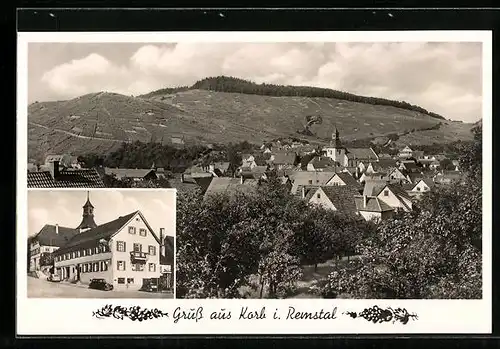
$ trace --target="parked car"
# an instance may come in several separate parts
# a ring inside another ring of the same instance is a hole
[[[47,279],[48,281],[55,282],[60,282],[61,280],[61,278],[59,274],[50,274]]]
[[[158,279],[154,278],[149,278],[151,279],[145,279],[143,282],[143,284],[140,290],[142,291],[151,292],[158,292],[159,290]]]
[[[113,289],[113,285],[109,283],[104,279],[100,278],[96,279],[91,279],[89,284],[89,288],[101,290],[108,291]]]

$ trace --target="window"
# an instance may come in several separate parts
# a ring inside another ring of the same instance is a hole
[[[85,264],[83,266],[83,272],[86,272],[84,273],[88,272],[88,266],[89,265]]]
[[[86,249],[82,250],[82,255],[85,256],[87,255],[87,251],[85,250]]]
[[[94,252],[95,250],[96,255],[97,254],[101,251],[99,251],[99,247],[95,247]]]
[[[88,256],[92,255],[92,250],[93,249],[89,248],[87,250],[87,255],[90,255]]]
[[[76,257],[80,258],[78,257],[80,257],[80,253],[82,253],[80,251],[76,251]]]
[[[149,271],[151,272],[155,272],[156,270],[156,265],[153,263],[149,263]]]
[[[118,278],[118,284],[124,284],[125,282],[125,278]]]
[[[384,196],[389,196],[389,190],[384,190]]]
[[[136,252],[141,252],[142,250],[142,244],[138,243],[134,243],[133,247],[133,251]]]
[[[117,241],[117,251],[121,252],[125,252],[126,250],[126,243],[122,241]]]
[[[134,282],[134,278],[127,278],[127,284],[133,284]]]
[[[66,259],[70,259],[70,253],[67,253],[66,255]]]
[[[420,191],[420,187],[415,188],[418,190],[416,191]]]
[[[125,261],[117,261],[117,270],[123,271],[126,270]]]
[[[146,229],[141,228],[139,231],[139,235],[142,236],[146,236]]]
[[[132,226],[129,226],[128,230],[130,234],[136,234],[136,228]]]
[[[132,264],[132,270],[135,271],[144,271],[144,264],[140,264],[138,263],[136,264]]]
[[[320,197],[321,199],[321,196],[319,192],[317,195],[318,200]]]
[[[149,255],[153,255],[152,256],[156,255],[156,247],[151,245],[148,248]]]
[[[309,180],[309,184],[312,184],[312,180]]]

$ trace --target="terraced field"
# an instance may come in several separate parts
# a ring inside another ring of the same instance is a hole
[[[293,136],[319,144],[327,142],[336,125],[345,140],[369,138],[431,127],[442,121],[420,113],[395,107],[352,102],[330,98],[278,97],[199,90],[189,90],[172,94],[143,98],[103,92],[85,95],[68,101],[34,103],[28,107],[28,155],[30,159],[43,159],[46,153],[70,152],[76,155],[88,152],[106,153],[117,147],[123,142],[138,140],[145,142],[151,141],[169,144],[172,136],[183,136],[186,143],[219,143],[247,141],[257,143],[275,138]],[[440,130],[415,132],[402,137],[400,141],[412,144],[452,142],[458,138],[468,139],[471,125],[444,121]],[[321,115],[324,123],[310,127],[315,136],[303,136],[296,133],[303,129],[307,115]]]

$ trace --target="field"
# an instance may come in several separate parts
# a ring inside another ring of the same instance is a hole
[[[42,160],[47,153],[72,153],[76,155],[88,152],[105,153],[117,148],[122,142],[138,140],[145,142],[151,141],[172,144],[172,137],[183,136],[186,144],[197,144],[239,142],[245,140],[256,144],[280,137],[295,137],[304,139],[314,144],[325,144],[330,138],[335,126],[339,129],[343,140],[372,138],[393,133],[402,134],[408,131],[416,130],[401,138],[400,142],[425,144],[440,143],[469,138],[471,125],[440,120],[417,112],[390,106],[373,105],[329,98],[287,97],[278,97],[199,90],[191,90],[172,94],[154,96],[149,99],[102,92],[90,94],[66,101],[32,103],[28,109],[28,159]],[[296,132],[303,129],[308,115],[321,115],[324,123],[310,126],[313,136],[302,136]],[[439,130],[419,131],[436,125],[443,121],[443,125]]]

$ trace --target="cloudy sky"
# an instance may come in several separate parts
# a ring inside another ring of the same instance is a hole
[[[67,99],[91,92],[106,91],[134,95],[146,93],[159,88],[189,85],[202,78],[220,75],[228,75],[252,80],[258,82],[326,87],[358,94],[406,101],[423,107],[451,119],[473,122],[481,117],[482,86],[481,71],[482,62],[481,43],[270,43],[186,43],[175,44],[113,43],[30,43],[28,50],[29,102]]]
[[[135,211],[140,210],[157,235],[159,234],[159,228],[164,228],[167,235],[175,236],[175,193],[171,191],[142,191],[138,190],[126,191],[101,191],[90,191],[90,200],[94,207],[94,219],[97,225],[103,224]],[[45,224],[58,225],[73,228],[77,227],[82,220],[83,206],[86,201],[87,191],[62,191],[53,190],[49,191],[28,191],[28,230],[30,236],[38,233]]]

